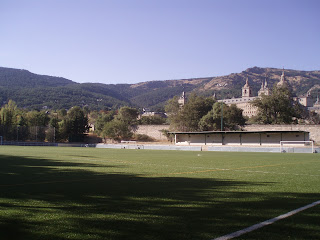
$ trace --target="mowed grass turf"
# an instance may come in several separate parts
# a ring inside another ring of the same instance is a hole
[[[112,149],[0,146],[0,239],[53,239],[57,240],[64,239],[155,239],[159,240],[168,239],[204,239],[209,240],[242,229],[320,200],[320,154],[242,153],[169,151]],[[236,239],[320,239],[320,206],[319,205],[250,233],[243,235]]]

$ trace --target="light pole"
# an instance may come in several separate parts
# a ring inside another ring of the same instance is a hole
[[[223,131],[223,102],[221,102],[221,131]]]

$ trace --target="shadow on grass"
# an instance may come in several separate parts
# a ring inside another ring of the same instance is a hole
[[[6,156],[0,156],[0,239],[17,240],[24,239],[137,239],[142,240],[159,239],[209,239],[233,232],[274,217],[320,199],[320,194],[274,193],[268,193],[242,190],[256,186],[268,186],[275,183],[257,183],[231,180],[176,177],[145,177],[137,175],[123,174],[101,174],[83,169],[100,166],[95,164],[56,161],[44,159],[36,159]],[[273,233],[263,232],[258,235],[258,239],[276,239],[272,236],[281,236],[283,240],[295,234],[296,239],[315,239],[320,237],[318,229],[312,230],[312,223],[319,222],[319,215],[308,211],[309,217],[304,222],[298,225],[290,222],[284,228],[279,228]],[[57,168],[62,166],[68,169],[62,171]],[[257,239],[257,235],[253,234],[251,239]],[[243,239],[250,239],[250,234]],[[115,165],[107,167],[120,167]],[[284,232],[289,235],[282,236]]]

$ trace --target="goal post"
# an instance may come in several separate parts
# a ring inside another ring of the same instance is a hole
[[[285,152],[287,152],[283,149],[286,147],[293,148],[305,148],[310,149],[311,147],[311,151],[308,153],[314,153],[314,142],[312,141],[280,141],[280,153]]]

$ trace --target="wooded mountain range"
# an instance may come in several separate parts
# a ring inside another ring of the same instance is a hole
[[[252,86],[254,95],[256,95],[263,81],[267,78],[269,88],[272,88],[273,84],[279,81],[283,70],[274,68],[265,68],[253,67],[239,73],[233,73],[225,76],[174,80],[154,81],[150,81],[133,84],[78,83],[61,77],[57,77],[35,74],[25,70],[0,67],[0,97],[1,105],[5,104],[10,99],[14,100],[19,107],[30,109],[41,109],[45,108],[54,109],[60,109],[64,108],[68,109],[73,106],[87,106],[91,109],[106,109],[110,108],[114,109],[124,106],[131,106],[141,108],[149,108],[155,111],[162,110],[167,100],[185,91],[187,95],[193,92],[199,95],[207,96],[211,96],[215,93],[218,99],[237,97],[241,97],[241,89],[248,77],[250,86]],[[302,95],[310,92],[315,100],[320,88],[320,71],[308,71],[288,70],[284,70],[287,81],[289,82],[295,95]]]

